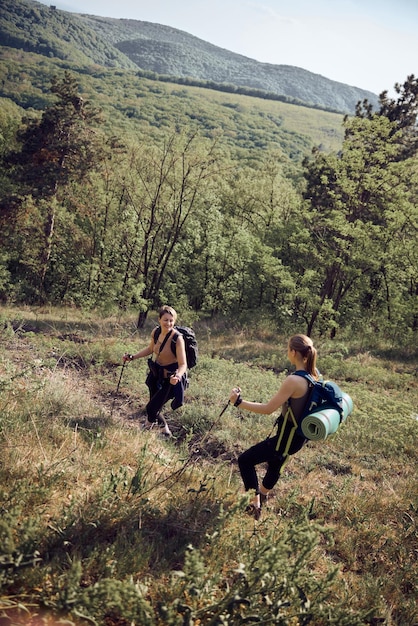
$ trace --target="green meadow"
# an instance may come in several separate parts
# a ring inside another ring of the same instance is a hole
[[[144,345],[157,318],[150,313],[144,329],[136,330],[136,312],[104,316],[71,308],[7,307],[0,308],[0,511],[0,625],[73,625],[141,626],[274,624],[298,626],[359,625],[413,626],[418,620],[416,605],[417,489],[416,485],[418,398],[416,349],[396,346],[359,328],[357,336],[315,337],[322,374],[338,383],[354,400],[354,412],[333,436],[322,442],[310,442],[289,463],[258,523],[244,513],[246,501],[236,461],[240,452],[271,433],[275,416],[258,416],[230,407],[219,417],[232,387],[239,383],[246,399],[264,401],[272,395],[288,372],[286,337],[278,329],[261,323],[244,325],[230,319],[199,319],[193,325],[199,341],[200,361],[192,371],[185,405],[174,413],[167,407],[167,418],[176,438],[164,441],[157,431],[141,430],[147,397],[145,360],[121,366],[122,354]]]

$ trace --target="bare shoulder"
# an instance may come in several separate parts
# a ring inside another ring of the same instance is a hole
[[[292,398],[297,398],[301,397],[306,394],[309,384],[307,379],[301,376],[291,374],[286,378],[285,383],[288,383],[289,396],[294,397]]]
[[[181,342],[184,346],[184,338],[181,332],[176,329],[174,329],[176,334],[176,342],[180,342],[181,345]]]

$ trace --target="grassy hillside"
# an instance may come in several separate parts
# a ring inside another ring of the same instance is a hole
[[[75,64],[54,59],[46,59],[39,55],[3,47],[0,51],[0,95],[5,103],[8,99],[23,109],[42,110],[55,99],[49,91],[50,81],[54,74],[62,74],[66,68],[74,73],[84,97],[102,109],[104,121],[110,134],[148,136],[155,138],[157,131],[176,125],[189,127],[196,126],[203,133],[210,135],[217,133],[223,134],[223,140],[234,150],[242,151],[248,156],[255,158],[269,148],[279,149],[297,162],[315,146],[321,145],[325,150],[338,150],[342,140],[342,115],[268,100],[196,87],[157,82],[127,70],[117,70],[91,66],[80,67]]]
[[[366,98],[376,107],[378,100],[376,95],[368,91],[334,81],[297,67],[261,63],[218,47],[182,31],[166,26],[141,21],[106,18],[68,13],[31,0],[3,0],[0,16],[0,44],[6,46],[40,54],[48,58],[55,58],[80,64],[92,63],[107,67],[136,68],[175,78],[187,77],[199,81],[206,81],[234,87],[255,89],[310,105],[347,113],[354,113],[356,103]]]
[[[1,464],[0,618],[4,624],[30,624],[37,616],[47,626],[63,619],[68,624],[148,625],[273,623],[287,625],[363,625],[410,626],[416,623],[417,459],[417,355],[376,344],[365,335],[336,343],[317,339],[321,370],[352,396],[356,410],[333,438],[307,446],[290,461],[259,523],[243,514],[244,502],[236,460],[239,452],[270,433],[275,416],[258,416],[231,408],[218,418],[233,385],[240,384],[245,398],[266,401],[286,374],[285,338],[266,328],[238,328],[218,322],[195,322],[201,357],[192,374],[185,407],[167,416],[177,439],[163,441],[156,432],[140,430],[146,400],[145,361],[121,367],[121,354],[144,344],[155,320],[141,333],[135,332],[135,315],[105,319],[73,310],[5,309],[0,310]]]
[[[74,16],[60,11],[55,11],[38,3],[20,1],[6,5],[0,15],[0,96],[2,100],[2,124],[10,118],[8,102],[22,109],[21,113],[41,111],[55,100],[49,90],[52,77],[69,69],[76,76],[82,94],[103,110],[104,123],[110,135],[148,137],[154,141],[159,132],[171,127],[194,127],[207,136],[221,135],[221,142],[245,159],[258,159],[268,150],[285,153],[293,162],[300,162],[316,145],[325,150],[338,150],[342,140],[341,114],[264,98],[211,89],[209,83],[195,86],[169,82],[167,75],[160,81],[143,71],[135,71],[131,63],[125,64],[108,52],[112,36],[119,40],[126,25],[127,32],[137,32],[138,24],[115,25],[112,20],[101,25],[106,33],[93,33]],[[85,16],[85,23],[97,22],[96,18]],[[19,116],[15,106],[14,121]]]
[[[374,104],[378,103],[376,95],[368,91],[336,82],[298,67],[262,63],[211,44],[180,30],[158,24],[134,20],[115,19],[80,15],[81,19],[102,38],[113,44],[135,63],[140,68],[175,77],[187,77],[259,89],[275,94],[288,96],[310,104],[345,112],[353,112],[357,102],[366,98]]]
[[[35,52],[47,58],[55,58],[63,60],[69,60],[80,65],[93,62],[105,66],[124,68],[131,68],[136,67],[124,54],[98,37],[95,31],[91,30],[75,16],[67,12],[54,10],[43,4],[29,0],[3,0],[0,15],[0,42],[2,46],[11,47],[29,52]]]

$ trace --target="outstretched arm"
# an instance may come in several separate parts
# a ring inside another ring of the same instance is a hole
[[[242,409],[261,414],[270,414],[278,410],[294,393],[298,391],[298,382],[295,377],[289,376],[284,380],[277,393],[266,403],[262,403],[247,401],[241,398],[241,392],[240,388],[234,388],[232,391],[229,399],[231,404],[238,406]]]
[[[150,342],[147,347],[144,348],[134,354],[130,354],[126,353],[123,356],[123,362],[130,361],[148,356],[152,354],[153,353],[154,343],[154,330],[151,334]]]

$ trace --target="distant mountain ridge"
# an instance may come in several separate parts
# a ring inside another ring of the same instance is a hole
[[[175,77],[187,77],[261,90],[295,99],[305,103],[352,114],[358,101],[366,99],[376,107],[378,102],[378,96],[370,91],[347,85],[294,66],[263,63],[216,46],[178,29],[158,24],[142,21],[79,15],[94,30],[104,38],[111,42],[141,69]]]
[[[313,106],[344,113],[353,113],[358,101],[366,99],[376,108],[379,98],[372,92],[331,80],[298,67],[263,63],[216,46],[178,29],[154,23],[136,20],[107,18],[61,11],[32,0],[2,0],[2,8],[0,12],[0,45],[12,47],[82,63],[91,62],[108,67],[119,67],[123,69],[140,69],[176,79],[186,78],[258,90],[281,96]]]

